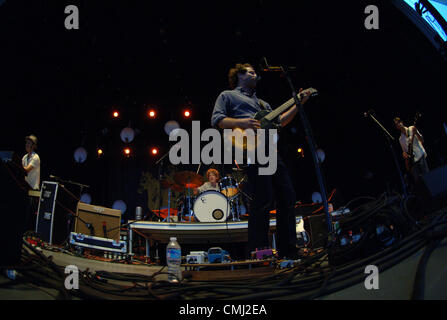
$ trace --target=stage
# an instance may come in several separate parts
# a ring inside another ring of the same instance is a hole
[[[321,296],[316,300],[407,300],[411,299],[412,290],[419,261],[426,247],[424,246],[403,261],[380,273],[379,290],[366,290],[362,280],[353,285],[332,293]],[[42,253],[45,257],[50,258],[54,263],[62,268],[69,265],[76,265],[81,272],[89,272],[93,274],[100,272],[112,273],[118,276],[130,275],[130,274],[147,277],[147,279],[161,270],[164,266],[156,265],[140,265],[99,261],[78,257],[61,252],[56,252],[43,249]],[[444,267],[447,256],[447,240],[444,239],[433,253],[427,265],[425,281],[425,300],[447,300],[447,273]],[[3,275],[0,275],[0,300],[53,300],[60,299],[58,289],[43,284],[20,280],[20,275],[17,281],[13,283]],[[120,296],[118,292],[114,296],[98,291],[96,299],[108,299],[121,300],[133,299],[124,296]],[[116,281],[109,280],[109,282],[124,287],[133,285],[132,281]],[[72,300],[86,299],[79,293],[72,292],[69,296]],[[234,289],[234,298],[238,296],[243,290],[244,284],[240,283],[241,291]],[[160,274],[154,278],[160,281],[166,279],[166,274]],[[195,286],[199,286],[209,282],[202,279]],[[214,285],[225,285],[225,281],[219,280]],[[266,278],[266,273],[259,275],[259,279]],[[285,300],[292,299],[284,295],[281,299]],[[154,299],[147,295],[146,299],[152,300]],[[228,269],[226,273],[232,273]],[[367,277],[363,272],[363,278]]]
[[[180,244],[195,244],[204,245],[211,244],[245,243],[248,239],[248,221],[232,221],[212,223],[182,222],[162,222],[140,221],[129,221],[129,253],[133,252],[131,245],[136,234],[142,236],[146,239],[146,247],[149,248],[151,242],[157,242],[163,244],[168,243],[171,236],[175,236]],[[270,230],[271,236],[276,232],[276,218],[270,219]],[[303,219],[300,217],[296,217],[297,230],[304,231],[303,226]]]

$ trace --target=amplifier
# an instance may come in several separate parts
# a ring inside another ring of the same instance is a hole
[[[319,248],[325,247],[327,243],[328,233],[328,229],[326,221],[326,214],[319,214],[317,215],[313,215],[304,217],[304,228],[307,232],[309,236],[309,247],[314,249]]]
[[[70,232],[70,244],[77,246],[85,247],[93,249],[122,253],[127,253],[127,248],[126,241],[119,241],[113,239],[109,239],[92,236],[85,235],[80,233]]]
[[[113,239],[119,242],[120,236],[121,211],[104,207],[86,204],[82,202],[78,202],[74,232],[76,233],[109,239]]]

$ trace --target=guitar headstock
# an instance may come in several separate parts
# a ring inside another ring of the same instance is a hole
[[[301,93],[306,92],[308,92],[310,97],[316,96],[318,95],[318,91],[314,88],[311,87],[311,88],[306,89],[301,92]]]

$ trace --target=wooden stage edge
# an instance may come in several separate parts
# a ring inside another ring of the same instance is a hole
[[[200,264],[186,264],[182,265],[182,270],[183,276],[195,281],[211,281],[238,280],[258,278],[271,275],[279,271],[284,272],[284,270],[279,270],[275,268],[272,258],[267,260],[251,260],[228,263]],[[167,267],[161,265],[131,264],[103,261],[76,256],[61,252],[58,252],[42,249],[42,253],[47,257],[51,257],[52,261],[56,264],[63,267],[74,265],[81,271],[90,271],[88,272],[104,271],[116,273],[131,274],[150,276],[162,270],[167,272]],[[155,277],[156,280],[167,280],[167,274],[160,274]]]

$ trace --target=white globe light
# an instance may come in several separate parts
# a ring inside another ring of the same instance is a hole
[[[135,134],[135,133],[133,129],[129,127],[126,127],[122,129],[120,135],[122,141],[126,143],[132,142],[134,138]]]
[[[318,192],[314,192],[312,195],[312,199],[313,203],[321,203],[322,201],[322,197],[320,193]]]
[[[117,210],[121,210],[121,213],[124,214],[127,208],[127,207],[124,201],[120,200],[117,200],[113,203],[112,208]]]
[[[80,147],[76,149],[74,153],[74,157],[75,161],[79,163],[83,163],[87,158],[87,152],[85,148],[81,147]]]
[[[165,129],[166,134],[170,135],[171,132],[175,129],[181,128],[177,121],[171,120],[167,122],[166,123],[164,127],[164,131]]]
[[[325,152],[321,149],[317,149],[316,154],[317,152],[317,157],[320,163],[324,162],[325,158]]]
[[[81,195],[80,200],[82,202],[87,204],[91,204],[91,200],[92,200],[90,195],[87,193],[85,193]]]

